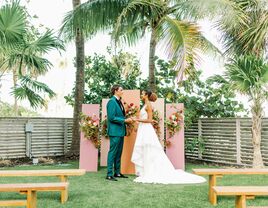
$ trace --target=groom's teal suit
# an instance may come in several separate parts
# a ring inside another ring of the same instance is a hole
[[[125,111],[123,106],[120,100],[118,100],[114,95],[109,101],[107,105],[107,128],[108,128],[107,132],[110,139],[110,149],[108,153],[107,168],[107,176],[113,176],[113,165],[114,167],[114,174],[120,174],[121,158],[123,148],[124,136],[126,135],[125,116]]]

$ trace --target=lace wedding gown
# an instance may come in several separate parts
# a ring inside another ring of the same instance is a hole
[[[135,164],[136,174],[138,177],[133,181],[137,182],[146,183],[175,184],[185,184],[202,183],[206,181],[203,177],[188,173],[182,170],[175,170],[172,164],[166,155],[160,143],[153,127],[150,123],[140,123],[138,128],[136,140],[131,160]],[[140,119],[147,119],[148,116],[144,106],[140,112]]]

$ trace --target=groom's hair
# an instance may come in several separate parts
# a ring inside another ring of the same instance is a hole
[[[115,93],[115,91],[119,91],[117,90],[122,86],[120,85],[116,84],[112,86],[111,91],[112,95],[116,94]]]

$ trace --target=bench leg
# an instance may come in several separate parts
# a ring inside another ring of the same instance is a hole
[[[62,204],[66,202],[67,202],[68,198],[68,186],[65,190],[61,191],[61,202]]]
[[[246,196],[242,196],[244,195],[240,196],[236,196],[235,207],[236,208],[246,208]]]
[[[67,176],[61,176],[63,175],[59,176],[57,177],[59,177],[61,182],[67,182],[68,181]]]
[[[66,188],[66,190],[61,191],[61,202],[62,204],[66,202],[67,202],[68,198],[68,188]],[[59,177],[61,182],[67,182],[68,181],[67,176],[66,176],[60,175],[62,176],[57,176]]]
[[[216,186],[216,175],[209,175],[209,200],[212,205],[216,205],[217,203],[217,196],[215,192],[213,191],[212,187],[215,186]]]
[[[27,208],[36,208],[37,206],[37,192],[35,191],[28,191],[27,194]]]

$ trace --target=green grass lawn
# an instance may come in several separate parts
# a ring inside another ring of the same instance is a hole
[[[114,182],[105,180],[106,172],[106,168],[100,168],[99,172],[95,173],[88,173],[84,176],[72,177],[69,178],[70,183],[69,192],[69,200],[63,206],[60,202],[60,192],[39,192],[37,202],[39,208],[58,208],[62,207],[71,208],[130,208],[144,207],[163,208],[206,208],[213,207],[208,201],[208,183],[197,185],[164,185],[138,184],[133,182],[135,176],[131,176],[127,179],[121,179],[117,182]],[[219,185],[268,185],[268,176],[253,176],[237,175],[235,176],[225,176],[217,181]],[[42,182],[47,182],[60,181],[56,178],[50,177],[36,177],[32,178],[28,177],[10,177],[8,178],[0,178],[0,183]],[[78,168],[78,162],[71,162],[67,164],[43,166],[39,165],[35,166],[22,166],[7,168],[12,170],[35,169],[55,169]],[[226,208],[234,207],[234,198],[230,197],[219,197],[218,204],[219,205],[215,207]],[[248,205],[254,205],[263,206],[268,205],[268,197],[258,197],[254,200],[248,200]],[[0,193],[0,200],[13,199],[21,199],[26,197],[17,193]],[[187,171],[191,172],[192,168],[205,168],[209,166],[191,164],[187,164]]]

